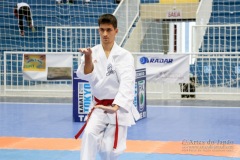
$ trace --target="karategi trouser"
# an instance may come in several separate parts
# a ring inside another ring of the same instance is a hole
[[[82,136],[81,156],[81,160],[95,160],[98,152],[102,160],[117,160],[120,154],[123,153],[126,148],[127,128],[129,127],[119,125],[118,128],[118,142],[117,147],[115,150],[113,147],[114,141],[114,137],[116,126],[115,124],[109,124],[107,114],[101,109],[95,109],[92,113],[92,114],[84,131],[83,138]]]

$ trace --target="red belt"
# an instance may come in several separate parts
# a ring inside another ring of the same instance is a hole
[[[108,99],[100,100],[95,97],[94,98],[96,102],[96,105],[102,105],[107,106],[112,105],[112,104],[114,100],[112,99]],[[88,115],[87,119],[85,123],[75,136],[75,139],[77,139],[82,133],[85,128],[92,113],[95,108],[92,108],[89,114]],[[117,148],[118,136],[118,124],[117,111],[116,113],[116,125],[115,132],[114,143],[113,148],[115,149]]]

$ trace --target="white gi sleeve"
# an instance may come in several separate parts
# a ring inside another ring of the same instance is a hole
[[[96,82],[96,77],[95,70],[94,68],[92,72],[88,74],[84,74],[84,70],[85,62],[84,54],[81,58],[81,62],[76,72],[77,77],[83,80],[85,80],[89,82],[90,83],[94,82],[95,80]]]
[[[117,61],[116,67],[116,71],[120,84],[118,92],[114,100],[113,104],[117,104],[118,105],[123,109],[128,112],[131,112],[131,107],[132,107],[135,94],[135,74],[134,59],[131,53],[127,52],[126,54],[117,57],[115,61],[116,63]]]

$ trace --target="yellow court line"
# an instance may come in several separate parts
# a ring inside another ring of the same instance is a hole
[[[182,142],[175,141],[173,142],[154,141],[136,140],[127,140],[127,148],[126,152],[149,153],[172,154],[185,154],[194,155],[215,156],[232,157],[236,157],[240,158],[240,144],[222,145],[210,145],[212,146],[204,145],[183,145]],[[14,137],[0,137],[0,149],[18,149],[25,150],[23,149],[30,150],[72,150],[70,151],[80,150],[81,146],[81,139],[76,140],[72,138],[73,139],[61,138],[36,138]]]

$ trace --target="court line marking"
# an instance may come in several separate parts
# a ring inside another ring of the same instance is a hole
[[[217,149],[209,150],[202,150],[194,148],[190,148],[190,150],[185,150],[187,149],[182,147],[185,147],[182,142],[176,141],[159,141],[139,140],[127,140],[127,147],[126,152],[135,153],[147,153],[152,154],[156,153],[165,154],[175,154],[192,155],[215,156],[220,157],[218,156],[225,157],[235,157],[240,158],[240,144],[231,144],[233,150],[215,150]],[[0,137],[0,149],[4,149],[33,150],[66,150],[73,151],[80,150],[81,146],[81,139],[65,138],[37,138],[15,137]]]
[[[231,108],[240,109],[240,105],[239,107],[235,106],[228,107],[216,106],[179,106],[175,105],[177,106],[167,105],[147,105],[147,107],[158,108],[169,108],[167,107],[172,108]],[[16,104],[20,105],[18,104],[30,105],[34,104],[39,105],[63,105],[61,106],[68,105],[72,105],[72,103],[32,103],[22,102],[24,103],[18,102],[0,102],[0,104],[11,104],[16,105]]]

